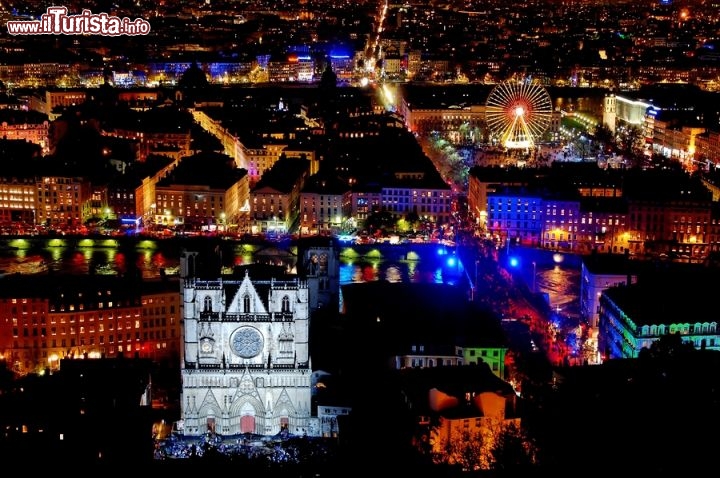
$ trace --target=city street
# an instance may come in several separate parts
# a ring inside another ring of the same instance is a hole
[[[473,299],[480,304],[487,305],[499,315],[510,342],[509,367],[512,371],[509,380],[517,389],[525,379],[525,371],[517,369],[527,367],[528,361],[547,362],[547,366],[567,366],[587,363],[582,354],[581,334],[578,298],[580,269],[578,257],[548,250],[520,247],[500,248],[490,241],[466,238],[459,252],[465,265]]]

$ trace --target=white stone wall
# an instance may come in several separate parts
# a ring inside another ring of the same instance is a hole
[[[308,344],[309,326],[308,284],[297,280],[254,283],[247,274],[241,281],[201,281],[187,278],[184,282],[184,357],[182,368],[181,418],[184,422],[184,435],[200,436],[213,427],[216,434],[233,435],[249,432],[264,435],[275,435],[285,423],[290,433],[311,436],[318,428],[311,426],[311,375]],[[225,297],[226,290],[234,290],[233,297]],[[263,297],[257,290],[269,290]]]

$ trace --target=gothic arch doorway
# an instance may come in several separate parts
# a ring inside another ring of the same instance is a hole
[[[255,417],[251,415],[242,415],[240,418],[240,433],[255,433]]]

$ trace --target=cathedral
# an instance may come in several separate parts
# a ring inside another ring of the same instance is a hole
[[[312,417],[311,392],[311,364],[309,350],[309,328],[311,305],[308,281],[302,276],[279,280],[254,278],[247,269],[237,277],[225,278],[221,275],[213,279],[200,279],[192,273],[194,256],[192,252],[184,256],[181,264],[184,331],[184,355],[181,360],[182,391],[181,398],[181,413],[182,433],[187,436],[200,436],[209,432],[224,435],[254,434],[267,436],[285,432],[297,435],[315,436],[319,433],[317,419]]]
[[[314,311],[326,307],[338,309],[339,303],[339,264],[338,249],[333,239],[322,238],[300,241],[295,275],[280,274],[267,278],[247,268],[238,275],[222,276],[219,264],[214,264],[215,272],[204,270],[198,252],[183,252],[180,265],[183,327],[181,415],[178,427],[184,436],[199,436],[211,433],[228,436],[244,434],[271,436],[281,433],[312,436],[326,435],[320,418],[312,412],[312,372],[309,341],[311,316]]]

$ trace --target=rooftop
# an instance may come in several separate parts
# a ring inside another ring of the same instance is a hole
[[[593,252],[593,253],[584,255],[581,260],[584,268],[590,273],[596,275],[617,275],[636,274],[641,270],[647,267],[642,262],[634,260],[628,255],[624,254],[606,253],[602,253]]]
[[[174,185],[199,185],[206,186],[212,189],[228,189],[248,173],[245,169],[236,168],[232,158],[222,153],[212,152],[200,152],[182,159],[177,167],[157,184],[158,187],[170,187]]]
[[[613,287],[605,290],[604,294],[611,300],[637,325],[717,322],[717,316],[711,312],[716,305],[714,295],[704,293],[704,288],[711,284],[716,284],[720,279],[720,270],[693,264],[660,263],[638,275],[636,284]]]

